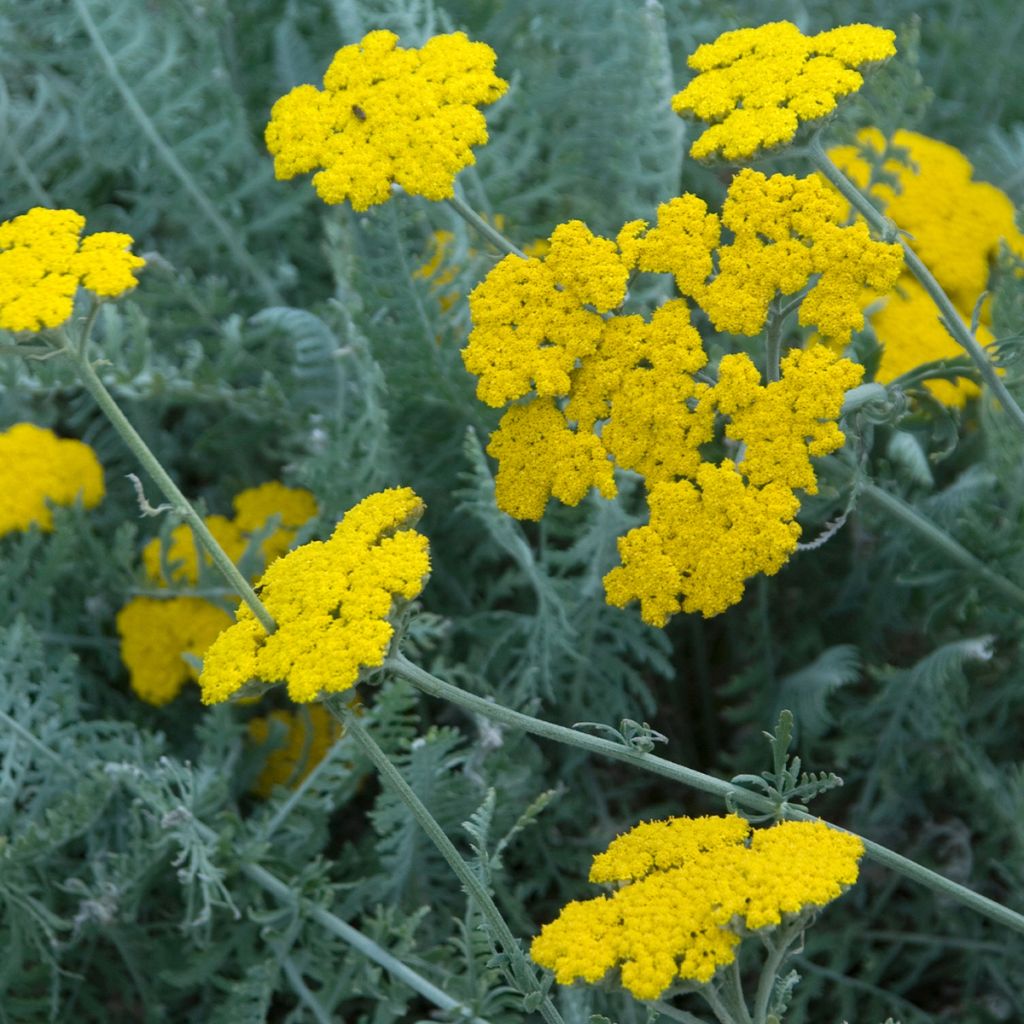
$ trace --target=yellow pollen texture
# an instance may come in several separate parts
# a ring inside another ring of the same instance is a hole
[[[800,124],[817,121],[835,111],[837,99],[860,90],[864,80],[859,69],[895,55],[893,31],[863,24],[845,26],[807,37],[791,22],[783,21],[725,32],[712,42],[699,47],[687,60],[697,76],[671,100],[674,112],[703,121],[711,125],[691,144],[690,155],[699,160],[718,156],[730,161],[744,160],[792,141]]]
[[[624,883],[610,895],[568,904],[556,920],[544,926],[531,945],[531,955],[537,963],[552,970],[558,983],[596,982],[618,967],[622,985],[638,999],[657,999],[677,981],[710,982],[719,968],[734,961],[738,944],[748,932],[780,924],[786,917],[825,906],[857,881],[863,848],[860,838],[832,829],[820,822],[783,822],[770,828],[754,830],[735,814],[721,817],[675,818],[643,824],[615,840],[594,862],[590,881]]]
[[[432,37],[421,49],[399,48],[396,34],[380,29],[336,53],[324,77],[322,90],[308,84],[296,87],[275,103],[265,133],[266,146],[273,156],[278,180],[317,170],[312,182],[319,196],[329,205],[349,201],[356,211],[387,201],[395,183],[408,192],[434,201],[452,197],[455,174],[475,161],[471,147],[488,141],[485,118],[476,107],[494,102],[507,90],[507,83],[492,72],[497,55],[487,44],[470,41],[462,32]]]
[[[269,565],[256,590],[278,628],[268,636],[245,604],[238,608],[236,623],[223,632],[206,653],[200,683],[204,704],[227,700],[251,680],[287,684],[289,697],[300,704],[318,699],[322,694],[347,690],[357,682],[361,669],[381,665],[394,632],[389,619],[398,601],[410,601],[420,593],[430,568],[427,539],[410,527],[423,512],[423,503],[410,488],[399,488],[371,495],[348,512],[326,542],[313,541],[294,550]]]
[[[114,298],[137,286],[135,274],[146,261],[130,252],[131,235],[113,232],[102,232],[80,238],[86,219],[73,210],[55,210],[37,207],[0,225],[0,329],[35,332],[60,326],[71,318],[75,293],[80,286],[103,298]]]

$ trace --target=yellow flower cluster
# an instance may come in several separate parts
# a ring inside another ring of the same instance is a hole
[[[488,141],[485,119],[476,106],[493,102],[506,92],[507,83],[492,72],[497,55],[486,44],[471,41],[462,33],[434,36],[420,50],[397,47],[398,36],[382,29],[337,52],[324,77],[324,89],[300,84],[275,103],[264,135],[268,149],[274,157],[276,178],[285,179],[321,168],[312,180],[318,194],[329,205],[349,200],[356,211],[387,201],[394,183],[408,192],[436,200],[452,197],[455,174],[475,161],[471,147]]]
[[[321,694],[347,690],[357,682],[361,668],[381,665],[395,630],[388,620],[397,600],[410,601],[420,593],[430,567],[427,539],[410,527],[423,512],[423,503],[410,488],[392,489],[369,496],[348,512],[327,542],[311,542],[289,553],[269,566],[258,585],[261,599],[278,627],[268,636],[246,604],[239,607],[235,624],[222,633],[207,652],[200,681],[204,704],[227,700],[255,678],[268,683],[286,682],[290,699],[302,703],[316,700]]]
[[[274,737],[274,725],[283,730],[283,742],[269,749],[264,766],[252,787],[253,792],[264,799],[269,797],[277,785],[295,789],[323,759],[333,744],[342,734],[343,728],[322,704],[314,704],[293,711],[275,710],[268,715],[251,719],[248,724],[249,739],[257,746],[266,746]]]
[[[26,530],[33,524],[46,533],[53,529],[51,504],[72,505],[78,498],[87,509],[97,506],[105,494],[103,470],[91,447],[77,440],[58,438],[51,430],[28,423],[19,423],[0,433],[0,536],[13,532]]]
[[[116,626],[121,638],[121,657],[130,674],[130,684],[137,697],[153,706],[161,706],[175,700],[187,680],[198,680],[198,672],[183,654],[200,659],[217,636],[232,623],[232,615],[213,603],[196,597],[176,596],[164,599],[141,596],[132,598],[116,616]]]
[[[876,129],[865,129],[858,135],[859,146],[835,147],[828,155],[860,187],[884,203],[887,215],[910,236],[911,244],[969,324],[974,305],[987,286],[990,270],[1003,242],[1019,257],[1024,257],[1024,236],[1016,226],[1014,205],[1007,195],[991,184],[973,180],[973,167],[964,155],[950,145],[911,131],[897,130],[889,141]],[[939,321],[939,312],[925,290],[909,272],[904,273],[893,293],[870,319],[883,350],[877,378],[886,383],[928,361],[961,357],[963,352]],[[957,382],[938,380],[927,382],[927,387],[945,404],[960,405],[979,390],[973,382],[962,378]],[[986,306],[978,334],[983,345],[992,340]],[[873,165],[881,164],[882,175],[875,180]]]
[[[800,124],[819,120],[835,111],[837,98],[859,91],[864,81],[857,69],[890,58],[895,52],[893,31],[863,24],[845,26],[807,37],[793,24],[783,21],[725,32],[714,41],[699,47],[688,59],[689,67],[699,74],[672,99],[673,110],[682,115],[689,115],[711,124],[693,144],[689,153],[698,160],[718,155],[734,162],[791,142]]]
[[[793,294],[812,284],[801,304],[800,320],[843,342],[863,323],[862,292],[889,290],[902,269],[902,249],[872,240],[864,225],[841,226],[844,207],[821,181],[745,170],[736,175],[720,216],[691,194],[661,204],[655,226],[636,220],[625,225],[614,241],[596,236],[579,220],[557,227],[544,258],[505,257],[469,296],[473,327],[463,357],[467,369],[478,376],[477,396],[491,406],[509,405],[487,450],[499,462],[495,495],[500,508],[519,519],[541,519],[550,496],[574,506],[594,487],[607,499],[616,496],[615,467],[640,473],[648,492],[651,522],[620,540],[621,565],[605,578],[608,602],[619,606],[638,598],[645,621],[660,626],[679,609],[713,616],[738,601],[751,574],[777,572],[797,545],[797,489],[816,493],[816,478],[809,459],[833,452],[845,441],[836,424],[844,393],[859,382],[861,370],[821,346],[786,357],[781,380],[762,388],[760,373],[747,356],[725,357],[715,386],[700,377],[708,358],[692,322],[689,299],[704,310],[718,329],[754,335],[764,327],[775,296]],[[620,313],[631,272],[671,273],[684,297],[666,302],[648,318]],[[741,444],[742,458],[716,465],[704,461],[701,448],[713,440],[719,420],[726,418],[725,436]]]
[[[620,968],[622,985],[638,999],[657,999],[677,981],[708,983],[720,967],[734,962],[737,944],[748,932],[779,925],[785,917],[827,905],[857,880],[863,845],[858,837],[834,830],[820,822],[783,822],[767,829],[752,830],[747,822],[735,815],[717,817],[675,818],[642,824],[616,839],[593,863],[590,881],[621,884],[610,896],[569,903],[533,941],[530,954],[537,963],[552,970],[560,983],[599,982],[612,968]]]
[[[229,613],[214,603],[190,596],[170,596],[166,598],[136,597],[129,601],[117,616],[117,628],[121,638],[121,657],[129,671],[131,687],[139,698],[158,707],[176,698],[187,680],[199,676],[182,654],[202,658],[209,646],[234,621]],[[265,564],[269,564],[290,548],[296,529],[318,512],[311,492],[272,481],[240,492],[233,500],[234,520],[221,515],[204,516],[204,522],[231,560],[237,562],[244,553],[252,536],[265,528],[272,517],[278,517],[279,525],[260,544]],[[154,538],[143,548],[142,557],[147,578],[160,587],[184,584],[193,586],[199,582],[199,554],[192,529],[185,523],[173,528],[165,556],[162,551],[160,538]],[[213,565],[208,553],[203,551],[203,566]],[[162,557],[166,557],[170,578],[163,571]]]
[[[128,250],[133,240],[130,235],[114,232],[101,232],[80,238],[86,219],[72,209],[54,210],[37,207],[0,225],[0,328],[12,331],[37,331],[61,326],[72,316],[74,295],[80,286],[103,298],[114,298],[137,285],[135,273],[146,261]]]

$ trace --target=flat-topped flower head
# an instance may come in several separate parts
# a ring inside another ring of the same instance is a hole
[[[38,331],[61,326],[72,316],[74,295],[80,286],[103,298],[114,298],[137,286],[135,274],[145,263],[144,259],[130,252],[131,236],[115,232],[100,232],[81,238],[86,219],[72,209],[55,210],[37,207],[0,225],[0,328],[12,331]]]
[[[476,161],[471,148],[488,140],[485,118],[476,107],[495,101],[507,90],[507,83],[494,74],[495,52],[484,43],[472,42],[462,32],[434,37],[418,50],[397,47],[398,36],[382,29],[337,52],[325,75],[322,90],[308,84],[298,86],[275,103],[264,136],[273,159],[278,180],[317,170],[312,182],[318,194],[328,205],[349,201],[356,211],[387,201],[395,183],[409,193],[436,200],[452,197],[455,174]]]
[[[807,37],[790,22],[782,21],[725,32],[712,42],[699,47],[687,62],[698,75],[671,100],[674,111],[711,124],[691,146],[690,155],[697,159],[719,156],[731,161],[744,160],[792,141],[801,123],[817,121],[833,112],[838,98],[858,91],[864,82],[858,68],[890,58],[895,52],[893,31],[863,24],[845,26]]]
[[[28,423],[19,423],[0,433],[0,537],[8,533],[25,530],[34,525],[44,532],[53,531],[52,505],[71,505],[79,498],[86,509],[97,506],[105,494],[103,470],[92,448],[78,440],[58,438],[51,430]]]
[[[261,600],[278,627],[268,636],[247,605],[239,606],[236,623],[222,633],[207,652],[200,681],[204,704],[227,701],[251,680],[287,684],[290,699],[304,704],[325,694],[347,690],[357,683],[361,670],[381,665],[395,631],[389,619],[399,602],[413,600],[421,591],[430,568],[427,538],[411,528],[423,512],[423,503],[409,487],[372,494],[349,511],[326,542],[313,541],[293,550],[270,565],[256,587]]]
[[[618,967],[623,987],[640,1000],[657,999],[676,982],[710,983],[718,969],[735,961],[737,947],[744,935],[825,906],[856,882],[864,848],[860,838],[832,829],[820,822],[783,822],[770,828],[754,830],[737,815],[700,818],[674,818],[642,824],[614,841],[605,853],[595,857],[590,881],[621,883],[610,896],[569,903],[532,943],[531,955],[537,963],[552,970],[561,985],[580,980],[595,983]]]

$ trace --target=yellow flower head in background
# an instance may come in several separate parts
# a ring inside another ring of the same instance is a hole
[[[273,516],[279,517],[279,525],[262,543],[261,548],[266,565],[282,555],[291,547],[298,528],[316,515],[318,510],[315,498],[308,490],[288,487],[276,481],[270,481],[255,487],[244,490],[234,497],[233,506],[235,511],[234,526],[246,537],[262,530]]]
[[[326,693],[345,691],[357,683],[361,669],[381,665],[395,631],[389,619],[398,601],[410,601],[420,593],[430,568],[427,538],[411,528],[423,512],[423,503],[410,488],[391,489],[369,496],[348,512],[327,542],[309,542],[271,564],[257,586],[260,597],[278,627],[268,636],[246,604],[239,607],[236,623],[223,632],[206,653],[200,682],[204,704],[226,701],[254,678],[269,683],[287,682],[290,699],[304,704]]]
[[[793,24],[783,21],[725,32],[712,42],[701,46],[687,59],[690,67],[699,74],[672,100],[673,111],[711,123],[691,147],[690,155],[699,160],[717,155],[731,161],[743,160],[792,141],[801,123],[817,121],[835,110],[837,98],[859,91],[864,81],[857,68],[887,59],[895,54],[893,31],[863,24],[845,26],[807,37]]]
[[[620,968],[622,985],[638,999],[657,999],[677,981],[709,983],[719,968],[734,962],[741,938],[749,932],[780,924],[784,918],[825,906],[857,881],[863,845],[860,839],[817,822],[783,822],[770,828],[754,830],[736,814],[718,817],[674,818],[642,824],[612,842],[605,853],[594,858],[590,881],[620,884],[610,896],[569,903],[532,943],[531,955],[537,963],[552,970],[558,983],[599,982],[611,969]]]
[[[269,152],[274,156],[276,178],[285,179],[319,169],[312,181],[323,202],[335,204],[349,200],[356,211],[387,201],[394,183],[408,192],[438,201],[452,196],[455,174],[475,161],[471,147],[488,141],[485,118],[475,107],[497,101],[508,85],[494,74],[495,52],[484,43],[472,42],[462,32],[432,37],[420,50],[397,47],[398,36],[381,29],[338,51],[325,75],[322,90],[308,84],[298,86],[275,103],[264,135]]]
[[[166,586],[172,583],[184,583],[195,585],[199,579],[199,561],[198,546],[192,530],[187,523],[176,525],[171,532],[166,558],[171,575],[169,580],[165,576],[161,559],[162,553],[162,543],[159,537],[152,538],[143,548],[142,557],[147,576],[154,582]],[[233,562],[237,562],[246,549],[246,540],[233,522],[221,515],[204,516],[204,522],[217,541]],[[213,564],[210,555],[203,549],[203,565],[208,568]]]
[[[269,715],[252,718],[248,724],[249,739],[256,745],[265,746],[274,739],[275,725],[283,734],[283,742],[279,741],[269,750],[263,769],[251,788],[257,796],[268,799],[277,785],[295,789],[323,759],[335,741],[342,735],[343,727],[321,704],[311,704],[292,711],[274,710]]]
[[[988,285],[990,272],[1003,243],[1018,257],[1024,258],[1024,236],[1017,227],[1013,203],[1005,193],[989,183],[973,180],[973,166],[959,150],[945,143],[911,131],[899,130],[888,141],[877,129],[865,129],[858,134],[858,146],[833,147],[828,155],[860,187],[882,202],[887,215],[908,234],[911,246],[940,283],[968,325],[977,300]],[[876,378],[884,384],[928,361],[962,357],[963,351],[940,323],[938,308],[913,276],[905,271],[894,290],[869,318],[883,351]],[[926,385],[939,400],[949,405],[961,405],[979,390],[973,381],[963,378],[955,382],[942,380],[926,381]],[[988,307],[983,307],[978,336],[983,345],[992,340]],[[867,305],[873,299],[865,294],[861,303]]]
[[[0,328],[12,331],[37,331],[61,326],[72,316],[74,295],[80,286],[103,298],[114,298],[137,286],[136,273],[146,261],[130,252],[131,236],[115,232],[101,232],[80,238],[86,219],[73,210],[54,210],[38,207],[0,225]]]
[[[0,535],[25,530],[34,525],[46,533],[53,529],[52,512],[48,503],[71,506],[78,498],[87,509],[97,506],[105,494],[103,470],[92,448],[80,441],[58,438],[51,430],[28,423],[19,423],[0,433]]]
[[[232,624],[232,615],[210,602],[198,598],[181,596],[165,598],[134,597],[118,613],[116,623],[121,639],[121,657],[129,671],[132,690],[141,700],[160,707],[176,698],[187,681],[199,678],[196,669],[182,655],[186,653],[199,659],[218,635]]]

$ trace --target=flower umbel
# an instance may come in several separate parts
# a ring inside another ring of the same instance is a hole
[[[227,700],[253,678],[269,683],[286,682],[290,699],[301,703],[313,701],[323,694],[347,690],[357,683],[361,669],[381,665],[395,630],[389,620],[397,601],[410,601],[420,593],[430,568],[427,539],[410,527],[423,512],[423,503],[409,487],[372,494],[349,511],[326,542],[313,541],[274,561],[259,582],[259,595],[278,628],[268,637],[246,604],[239,607],[236,623],[223,632],[206,653],[200,684],[205,704]]]
[[[462,32],[432,37],[421,49],[403,49],[394,33],[380,30],[337,52],[323,79],[323,90],[307,84],[295,88],[275,103],[264,135],[268,149],[274,157],[276,178],[285,179],[320,168],[312,180],[318,195],[329,205],[349,200],[356,211],[387,201],[393,182],[409,192],[435,201],[452,197],[455,174],[475,161],[471,147],[488,141],[485,118],[475,107],[493,102],[506,92],[507,83],[492,72],[497,55],[485,43],[471,42]]]
[[[748,932],[779,925],[785,918],[827,905],[857,880],[863,845],[858,837],[832,829],[820,822],[783,822],[767,829],[752,830],[747,822],[735,815],[718,817],[676,818],[642,824],[616,839],[593,863],[590,881],[622,883],[610,896],[570,903],[533,941],[530,954],[537,963],[552,970],[562,985],[580,979],[594,983],[619,966],[623,986],[639,999],[658,999],[677,981],[710,982],[718,968],[734,961],[736,946]]]
[[[26,530],[34,524],[46,533],[53,529],[52,512],[48,503],[71,506],[79,497],[86,508],[97,506],[105,494],[103,470],[91,447],[77,440],[58,438],[51,430],[28,423],[18,423],[0,434],[0,535]]]
[[[80,238],[86,219],[73,210],[54,210],[37,207],[0,225],[0,328],[12,331],[37,331],[61,326],[71,317],[75,293],[80,286],[103,298],[114,298],[137,286],[135,274],[146,261],[130,252],[131,236],[115,232],[101,232]]]
[[[671,100],[674,111],[711,123],[689,149],[696,160],[718,155],[734,162],[791,142],[801,123],[817,121],[835,110],[837,98],[859,91],[864,79],[857,69],[890,58],[895,52],[893,31],[863,24],[844,26],[808,37],[790,22],[781,21],[722,33],[715,41],[701,46],[687,59],[697,76]]]

